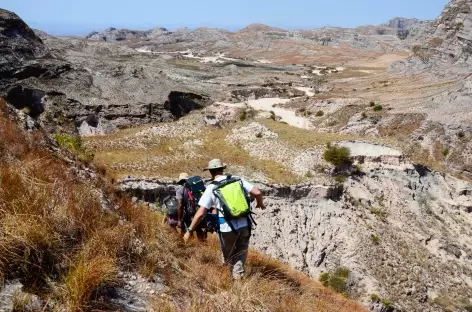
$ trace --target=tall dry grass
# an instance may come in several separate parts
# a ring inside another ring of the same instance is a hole
[[[324,288],[318,283],[278,262],[251,251],[248,266],[249,278],[233,283],[229,270],[221,264],[220,248],[216,238],[212,237],[205,243],[192,242],[184,245],[179,235],[170,231],[162,221],[162,216],[145,207],[133,205],[129,200],[117,194],[99,178],[84,178],[79,163],[71,165],[63,161],[60,154],[53,154],[48,147],[47,137],[42,132],[26,133],[8,118],[5,108],[0,102],[0,278],[4,280],[17,278],[23,283],[25,292],[37,295],[49,302],[47,309],[67,311],[91,311],[95,309],[97,292],[103,287],[118,287],[117,272],[122,271],[136,271],[151,279],[158,275],[162,277],[169,290],[166,296],[153,298],[153,311],[364,311],[357,304]],[[15,301],[17,306],[26,306],[29,296],[21,296]],[[104,311],[104,303],[100,301],[100,309]]]

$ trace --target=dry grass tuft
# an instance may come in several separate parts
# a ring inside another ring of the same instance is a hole
[[[111,284],[116,280],[116,275],[118,270],[115,259],[108,257],[97,257],[89,258],[81,255],[76,262],[71,267],[66,277],[64,284],[64,290],[62,296],[62,298],[68,311],[82,311],[86,309],[94,292],[98,287]]]

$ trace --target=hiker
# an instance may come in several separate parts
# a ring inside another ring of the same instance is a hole
[[[168,224],[175,232],[177,232],[178,222],[178,204],[177,200],[175,196],[167,196],[163,201],[164,210],[165,212],[165,216],[163,220],[163,222]]]
[[[255,197],[257,204],[257,208],[265,209],[262,196],[260,190],[245,180],[236,176],[224,175],[224,170],[227,166],[218,159],[212,159],[204,170],[209,170],[214,182],[209,184],[199,202],[200,207],[186,233],[183,238],[187,242],[194,230],[205,217],[208,211],[214,206],[218,210],[219,222],[219,236],[223,254],[224,262],[231,265],[233,278],[238,279],[242,278],[244,271],[244,267],[247,257],[252,224],[254,222],[251,216],[250,195]]]
[[[178,202],[178,220],[177,227],[181,229],[181,234],[185,234],[193,219],[197,210],[199,201],[205,189],[205,186],[203,180],[197,176],[189,178],[188,173],[180,173],[178,182],[179,186],[176,191],[176,198]],[[203,224],[194,230],[197,234],[198,239],[202,241],[206,240],[207,234]]]

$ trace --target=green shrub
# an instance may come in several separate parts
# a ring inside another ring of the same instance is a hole
[[[342,184],[345,182],[346,182],[347,178],[345,175],[339,174],[341,175],[336,175],[335,178],[334,178],[337,183]]]
[[[460,22],[456,24],[456,30],[459,30],[463,28],[464,26],[465,25],[461,22]]]
[[[247,117],[247,114],[245,110],[241,112],[240,115],[240,121],[245,121]]]
[[[262,132],[258,132],[256,135],[257,138],[262,138],[263,136]]]
[[[61,148],[67,149],[77,155],[78,159],[86,163],[90,162],[93,159],[94,155],[87,150],[83,145],[82,140],[80,136],[72,136],[64,134],[57,134],[53,136]]]
[[[313,178],[314,176],[312,172],[311,171],[307,171],[306,175],[304,175],[308,178]]]
[[[385,308],[394,308],[394,306],[393,302],[388,299],[384,299],[382,300],[382,304],[383,304]]]
[[[384,110],[383,109],[382,105],[375,105],[373,109],[373,110],[377,112],[378,111]]]
[[[375,102],[373,101],[372,101],[369,103],[370,107],[374,107],[375,106]]]
[[[345,147],[339,147],[330,145],[332,144],[327,144],[327,148],[324,152],[323,156],[324,160],[331,164],[335,166],[339,166],[343,165],[351,163],[350,162],[350,151],[349,149]]]
[[[371,208],[371,213],[378,217],[380,220],[385,221],[388,215],[388,214],[384,209],[380,208]]]
[[[449,148],[445,148],[443,151],[443,154],[446,158],[449,154]]]
[[[423,47],[419,45],[415,45],[412,50],[414,55],[419,58],[424,62],[426,62],[430,59],[430,55]]]
[[[82,150],[82,141],[80,137],[78,136],[73,136],[57,134],[54,137],[60,147],[75,151],[78,151]]]
[[[45,120],[49,122],[51,122],[55,119],[54,118],[51,112],[49,111],[47,111],[44,115]]]
[[[348,295],[348,286],[347,281],[350,276],[350,270],[343,267],[341,267],[336,269],[334,273],[329,273],[325,272],[320,275],[319,280],[325,287],[328,287],[341,294]]]
[[[380,237],[376,235],[371,235],[371,240],[374,245],[379,245],[381,241]]]
[[[350,270],[348,268],[342,267],[340,267],[336,269],[334,273],[335,275],[336,276],[345,279],[349,278],[350,274]]]
[[[317,111],[315,116],[318,117],[322,117],[324,114],[325,113],[321,110]]]
[[[362,112],[361,116],[362,116],[363,119],[367,118],[367,116],[366,112]]]
[[[465,133],[462,131],[461,131],[457,133],[457,136],[460,138],[464,138],[465,137]]]
[[[379,302],[381,299],[379,295],[375,294],[371,294],[370,297],[372,302]]]

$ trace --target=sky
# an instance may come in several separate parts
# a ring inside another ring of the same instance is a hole
[[[260,23],[288,29],[309,29],[324,26],[354,27],[369,24],[380,24],[394,17],[414,17],[422,19],[435,19],[441,12],[448,0],[397,0],[393,1],[381,0],[236,0],[230,1],[216,0],[81,0],[0,0],[0,7],[15,12],[32,27],[45,31],[53,35],[84,35],[93,30],[102,30],[108,27],[136,29],[147,29],[157,27],[172,29],[183,27],[193,28],[203,26],[224,28],[235,31],[252,23]]]

